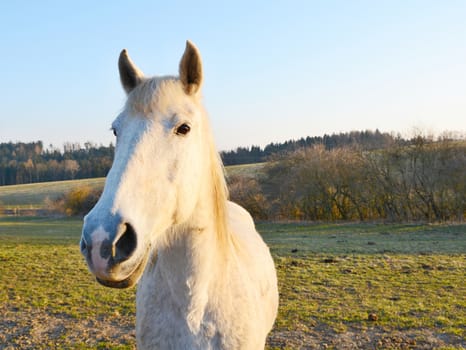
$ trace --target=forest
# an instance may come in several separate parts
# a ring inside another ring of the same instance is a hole
[[[41,140],[36,142],[26,143],[19,142],[17,143],[0,143],[0,185],[9,185],[42,182],[102,177],[106,176],[112,164],[114,152],[114,146],[110,145],[107,147],[90,143],[85,143],[84,147],[77,143],[65,143],[62,150],[52,147],[45,149]]]

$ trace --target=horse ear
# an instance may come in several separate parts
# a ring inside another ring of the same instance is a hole
[[[124,89],[126,93],[130,93],[143,79],[144,75],[141,70],[139,70],[130,58],[128,54],[126,49],[123,49],[120,54],[118,64],[121,82]]]
[[[179,71],[180,79],[183,85],[184,91],[189,95],[193,95],[199,91],[202,83],[202,64],[200,54],[198,50],[194,44],[188,40],[186,43],[186,47],[179,66]]]

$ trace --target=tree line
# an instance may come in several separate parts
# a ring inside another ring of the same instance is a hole
[[[337,147],[329,149],[323,144],[317,144],[272,156],[260,176],[238,177],[229,177],[231,197],[249,210],[256,219],[299,220],[326,221],[351,220],[426,221],[430,222],[454,220],[461,221],[466,218],[466,142],[447,138],[436,140],[428,137],[418,136],[408,142],[393,142],[391,146],[380,149],[366,150],[357,144]]]
[[[102,177],[106,175],[110,168],[113,160],[114,149],[113,145],[105,146],[89,143],[85,143],[83,148],[79,143],[66,143],[61,151],[51,146],[45,150],[42,141],[26,143],[21,142],[13,143],[0,143],[0,185],[9,185],[51,181],[56,181],[87,178]]]
[[[244,147],[239,147],[234,150],[220,152],[224,165],[230,165],[247,164],[265,162],[271,156],[275,154],[286,153],[315,145],[321,145],[328,150],[341,147],[355,145],[365,150],[370,150],[384,148],[388,147],[395,142],[402,143],[406,143],[410,140],[405,140],[399,135],[395,136],[391,134],[379,131],[377,128],[375,131],[368,130],[364,131],[352,131],[350,132],[319,136],[301,138],[297,140],[291,140],[281,143],[270,143],[263,148],[258,146]]]

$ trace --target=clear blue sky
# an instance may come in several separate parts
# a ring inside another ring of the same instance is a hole
[[[205,75],[204,100],[214,127],[218,148],[227,149],[254,144],[258,145],[311,135],[367,129],[407,133],[416,128],[439,133],[444,130],[466,131],[466,1],[391,0],[375,1],[219,1],[2,1],[0,5],[0,142],[41,140],[61,147],[64,141],[108,143],[114,139],[108,127],[123,105],[125,96],[119,82],[117,60],[120,50],[125,47],[139,67],[148,75],[176,74],[186,39],[191,39],[199,48],[203,57]]]

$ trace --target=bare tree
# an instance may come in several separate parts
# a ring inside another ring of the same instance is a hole
[[[76,160],[69,159],[65,159],[64,162],[65,171],[69,173],[71,177],[71,179],[74,179],[76,174],[79,170],[80,169],[79,164]]]

